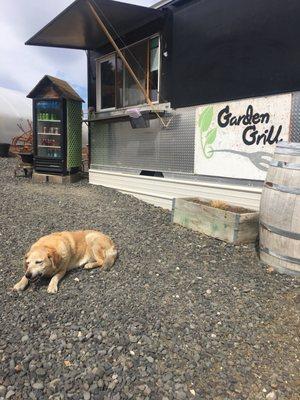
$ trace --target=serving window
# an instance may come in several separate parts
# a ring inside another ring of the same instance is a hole
[[[97,111],[109,110],[139,105],[146,104],[145,96],[123,64],[122,60],[118,57],[116,53],[112,53],[107,57],[97,60]],[[159,80],[160,58],[160,43],[159,36],[155,36],[125,48],[122,52],[140,82],[144,87],[149,97],[154,103],[159,101]]]
[[[100,74],[101,88],[100,107],[104,109],[111,109],[115,108],[115,82],[116,64],[116,60],[114,56],[113,56],[100,62]]]

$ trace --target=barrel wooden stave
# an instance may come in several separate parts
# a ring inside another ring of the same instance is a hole
[[[260,221],[268,225],[274,226],[280,229],[288,231],[290,230],[293,223],[294,213],[295,204],[297,200],[297,195],[285,193],[276,191],[268,187],[264,187],[261,202]],[[298,225],[298,231],[300,234],[300,228]]]
[[[272,256],[268,254],[261,252],[260,254],[260,258],[263,263],[269,266],[271,266],[278,272],[282,274],[292,275],[293,276],[300,276],[300,270],[299,270],[297,265],[294,265],[289,262],[282,260],[277,257]]]
[[[295,259],[299,258],[300,250],[300,241],[292,237],[286,237],[281,234],[275,233],[267,229],[263,226],[261,226],[260,229],[263,234],[261,242],[261,248],[267,248],[268,244],[272,242],[272,247],[271,251],[277,254],[281,254],[283,257],[287,257]],[[299,266],[300,268],[300,263]]]
[[[295,199],[294,209],[294,213],[291,228],[293,232],[295,232],[300,233],[300,196],[297,196],[296,201]]]
[[[260,257],[263,262],[275,268],[278,272],[296,275],[300,275],[300,144],[285,144],[283,143],[278,145],[268,172],[261,198],[260,215]]]
[[[299,172],[296,170],[284,168],[270,166],[269,169],[267,177],[266,184],[267,186],[270,182],[274,185],[280,185],[291,188],[296,188],[300,189],[300,170]]]

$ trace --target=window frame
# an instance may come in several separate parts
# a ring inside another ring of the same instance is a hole
[[[112,111],[130,109],[128,108],[143,106],[148,104],[147,102],[143,103],[133,106],[123,106],[118,108],[117,106],[110,108],[102,108],[101,99],[101,65],[102,63],[115,58],[115,62],[117,63],[117,52],[113,51],[101,57],[95,59],[96,65],[96,112],[107,112]],[[158,39],[158,74],[157,95],[158,99],[156,101],[152,101],[153,104],[159,104],[160,102],[161,71],[161,36],[157,33],[119,49],[123,51],[130,48],[142,42],[148,41],[148,57],[150,61],[150,48],[149,44],[151,40],[157,37]],[[150,62],[148,62],[146,74],[147,74],[146,90],[148,90],[148,95],[151,99],[151,94],[149,93],[150,83],[149,79],[150,73]],[[124,105],[125,91],[123,87],[123,96],[122,100]],[[123,68],[123,75],[126,68]],[[116,96],[115,98],[115,105],[116,103]],[[115,80],[115,86],[116,84],[116,78]],[[116,91],[116,85],[115,88]]]

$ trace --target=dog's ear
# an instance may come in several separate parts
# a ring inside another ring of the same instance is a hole
[[[54,268],[58,267],[61,261],[61,257],[57,252],[57,251],[53,249],[49,249],[48,253],[48,257],[52,262],[52,264]]]

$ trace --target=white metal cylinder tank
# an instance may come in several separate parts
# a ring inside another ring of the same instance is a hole
[[[27,119],[32,120],[32,107],[31,100],[26,98],[26,94],[22,92],[0,87],[0,143],[10,143],[13,137],[16,136],[21,135],[22,133],[16,124],[22,124],[26,130],[27,126]]]

